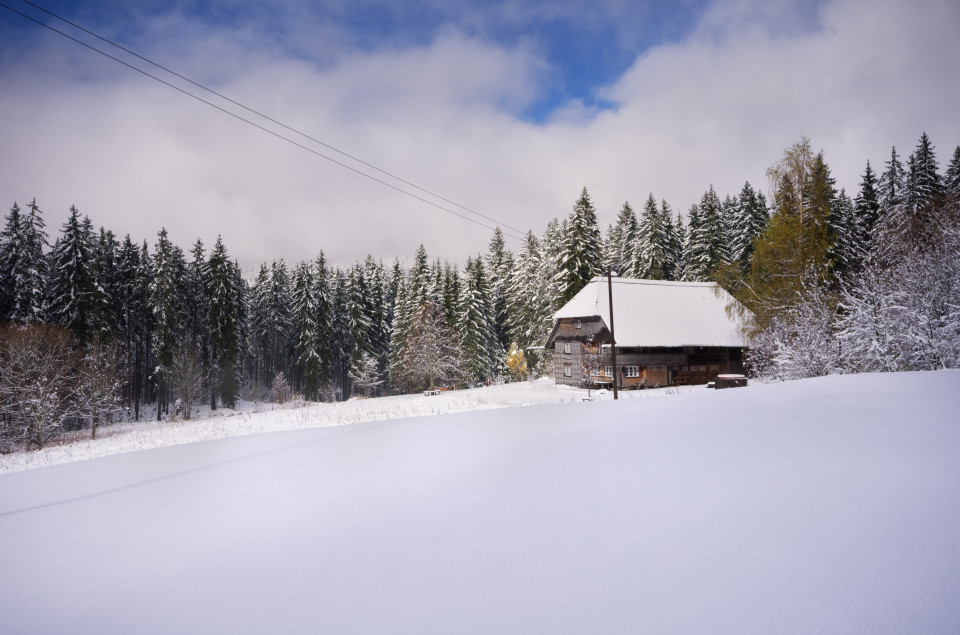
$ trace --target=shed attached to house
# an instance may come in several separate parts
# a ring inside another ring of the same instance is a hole
[[[618,365],[618,386],[625,387],[681,385],[707,383],[720,374],[743,372],[743,349],[745,345],[739,318],[746,310],[728,293],[715,283],[660,281],[614,278],[612,284]],[[553,372],[557,382],[574,385],[609,385],[614,381],[610,349],[608,280],[596,277],[554,315],[554,325],[545,347],[554,351]]]

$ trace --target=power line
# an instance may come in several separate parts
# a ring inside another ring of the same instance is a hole
[[[490,221],[500,226],[518,232],[521,236],[525,231],[508,225],[449,199],[378,167],[299,130],[285,124],[265,114],[236,101],[229,97],[147,58],[113,41],[83,27],[28,0],[21,1],[110,45],[115,47],[145,62],[241,108],[283,128],[318,144],[389,177],[463,210]]]
[[[331,150],[393,179],[495,224],[491,226],[408,191],[331,157],[244,117],[127,62],[35,18],[0,2],[0,6],[35,23],[183,94],[235,118],[275,137],[396,191],[448,213],[488,229],[505,228],[500,230],[505,236],[522,241],[524,232],[473,210],[390,173],[263,114],[146,58],[89,30],[55,14],[27,0],[21,1],[41,11],[187,82],[266,120]]]

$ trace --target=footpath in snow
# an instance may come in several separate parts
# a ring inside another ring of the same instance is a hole
[[[536,406],[260,434],[133,452],[0,476],[0,609],[3,633],[594,633],[829,634],[960,633],[960,371],[834,377],[648,399]]]

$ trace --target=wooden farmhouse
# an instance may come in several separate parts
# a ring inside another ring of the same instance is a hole
[[[735,299],[715,283],[638,280],[614,277],[612,283],[619,387],[632,388],[677,385],[702,384],[715,380],[718,374],[743,373],[743,349],[745,345],[739,321],[728,308],[739,304]],[[554,325],[546,345],[553,352],[553,373],[558,384],[608,386],[614,381],[612,367],[608,281],[606,277],[594,279],[554,315]]]

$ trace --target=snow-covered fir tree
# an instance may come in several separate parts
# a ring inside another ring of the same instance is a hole
[[[605,244],[605,252],[604,261],[623,275],[627,275],[636,269],[635,261],[638,226],[638,219],[629,202],[624,202],[615,224],[610,226]]]
[[[463,351],[468,361],[469,379],[474,382],[482,383],[498,375],[505,351],[499,344],[496,334],[486,273],[483,260],[479,255],[476,259],[468,258],[462,283],[459,307],[458,330]]]
[[[906,204],[910,214],[918,214],[928,205],[932,203],[942,192],[942,181],[938,171],[938,162],[935,155],[934,147],[925,131],[921,137],[915,150],[908,159],[908,165],[906,189]]]
[[[296,356],[295,361],[294,390],[299,391],[307,400],[319,401],[322,395],[323,365],[319,350],[319,342],[322,335],[317,321],[318,313],[318,305],[316,295],[317,287],[313,267],[309,262],[299,262],[294,271],[292,293],[292,314]]]
[[[246,306],[246,288],[239,267],[230,260],[222,239],[219,235],[208,260],[208,285],[211,359],[211,385],[210,390],[211,408],[216,409],[218,398],[225,407],[234,407],[239,396],[238,373],[243,351],[242,343],[245,336]]]
[[[486,261],[489,282],[491,307],[494,313],[493,318],[496,337],[500,347],[505,350],[509,344],[506,289],[508,278],[514,264],[513,254],[506,248],[502,231],[497,226],[490,241]]]
[[[658,208],[655,198],[651,192],[645,203],[639,221],[635,246],[634,269],[621,274],[643,279],[662,280],[667,278],[669,255],[665,248],[669,241],[663,221],[663,216]]]
[[[944,189],[956,199],[960,201],[960,144],[955,149],[950,162],[945,172],[944,179]]]
[[[24,215],[15,201],[6,219],[5,226],[0,236],[0,323],[10,320],[22,324],[38,323],[44,321],[47,290],[48,272],[46,253],[47,237],[41,212],[34,199],[28,207],[28,211]]]
[[[176,354],[181,346],[185,322],[186,309],[182,292],[186,278],[186,266],[184,256],[181,250],[169,240],[165,227],[158,234],[152,262],[153,267],[150,284],[150,304],[153,314],[153,351],[158,363],[155,379],[158,387],[157,412],[157,419],[160,420],[163,413],[169,412],[170,392],[170,380]]]
[[[575,204],[572,212],[565,225],[562,240],[562,250],[558,257],[558,270],[557,279],[560,295],[558,304],[564,304],[575,296],[592,278],[601,274],[602,266],[601,238],[595,209],[585,186],[580,197]]]
[[[98,284],[94,267],[94,240],[90,219],[81,219],[76,206],[71,206],[69,215],[50,255],[51,282],[47,318],[50,322],[67,327],[84,343],[96,334],[98,324],[97,309],[102,304],[99,295],[102,291]]]
[[[708,281],[712,271],[721,264],[729,261],[729,252],[725,239],[724,225],[721,218],[722,204],[712,185],[702,197],[700,204],[691,209],[688,219],[688,232],[684,255],[686,264],[684,279],[691,281]]]
[[[879,180],[878,194],[879,216],[885,216],[895,208],[903,203],[905,198],[906,178],[905,172],[895,147],[891,147],[891,159],[885,163],[885,170]]]

